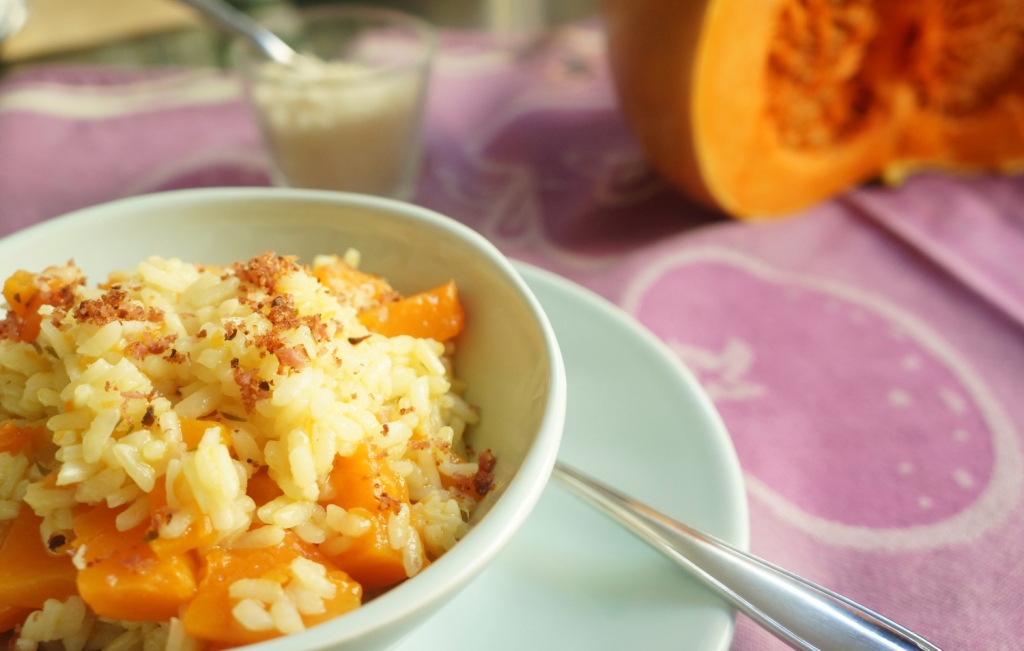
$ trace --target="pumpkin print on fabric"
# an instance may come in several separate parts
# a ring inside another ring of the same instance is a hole
[[[1016,433],[1001,405],[958,352],[912,314],[865,290],[780,272],[747,255],[721,248],[683,249],[649,263],[631,283],[624,306],[671,347],[698,376],[730,428],[750,492],[790,524],[834,545],[861,548],[930,548],[974,538],[1003,522],[1016,502],[1021,476]]]

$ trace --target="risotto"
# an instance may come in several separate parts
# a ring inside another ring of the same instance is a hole
[[[7,314],[0,327],[0,623],[12,649],[199,649],[243,645],[298,631],[349,611],[418,572],[453,546],[467,530],[468,515],[492,486],[493,456],[466,448],[464,434],[478,419],[453,372],[454,340],[466,320],[453,282],[403,298],[381,278],[358,271],[358,253],[320,257],[307,266],[273,252],[227,266],[209,266],[153,257],[92,287],[72,262],[35,273],[20,270],[4,283]]]

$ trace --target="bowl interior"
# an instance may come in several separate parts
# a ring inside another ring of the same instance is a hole
[[[301,263],[310,263],[314,255],[359,249],[362,270],[383,276],[405,295],[428,289],[454,278],[467,313],[468,326],[457,341],[456,375],[467,383],[466,399],[481,409],[481,424],[471,433],[470,444],[477,450],[491,449],[499,461],[495,469],[497,487],[474,513],[473,528],[459,544],[416,577],[350,615],[302,634],[334,626],[329,642],[358,634],[360,627],[379,626],[384,601],[392,603],[385,618],[393,623],[468,579],[499,549],[523,520],[539,496],[555,458],[564,412],[564,381],[556,342],[538,303],[513,268],[491,245],[467,228],[424,209],[361,195],[282,189],[221,189],[180,191],[139,197],[78,211],[0,240],[0,274],[4,279],[19,268],[35,271],[71,259],[84,270],[90,285],[102,281],[111,270],[133,268],[148,256],[176,257],[188,262],[219,264],[247,259],[268,250],[299,257]]]

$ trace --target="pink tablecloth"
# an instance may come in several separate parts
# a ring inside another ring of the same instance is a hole
[[[604,64],[601,32],[567,27],[530,54],[517,56],[464,44],[445,47],[436,68],[429,108],[427,162],[416,201],[462,220],[493,240],[504,252],[563,274],[621,305],[660,337],[695,371],[720,410],[736,444],[750,495],[752,551],[885,613],[948,649],[1016,650],[1024,637],[1024,509],[1021,502],[1024,356],[1024,178],[916,178],[900,189],[864,188],[776,224],[755,226],[731,222],[686,202],[651,174],[619,114]],[[0,234],[97,202],[161,189],[221,185],[259,185],[267,182],[257,135],[233,77],[214,71],[135,72],[49,66],[0,79]],[[733,648],[749,651],[782,647],[742,617]]]

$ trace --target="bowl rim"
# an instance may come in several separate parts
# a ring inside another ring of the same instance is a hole
[[[431,605],[440,607],[493,560],[522,525],[539,500],[547,484],[558,453],[565,418],[567,393],[565,368],[554,330],[538,300],[509,259],[489,240],[465,224],[426,207],[395,199],[349,192],[256,186],[252,187],[176,189],[126,197],[74,210],[0,237],[0,258],[70,224],[99,225],[145,214],[148,208],[228,203],[258,199],[303,203],[311,202],[384,211],[438,228],[475,249],[513,286],[536,321],[550,360],[547,377],[549,391],[537,435],[521,465],[488,512],[458,543],[417,576],[348,613],[300,632],[240,647],[254,651],[274,651],[297,648],[320,648],[372,635],[402,619],[429,615]]]

